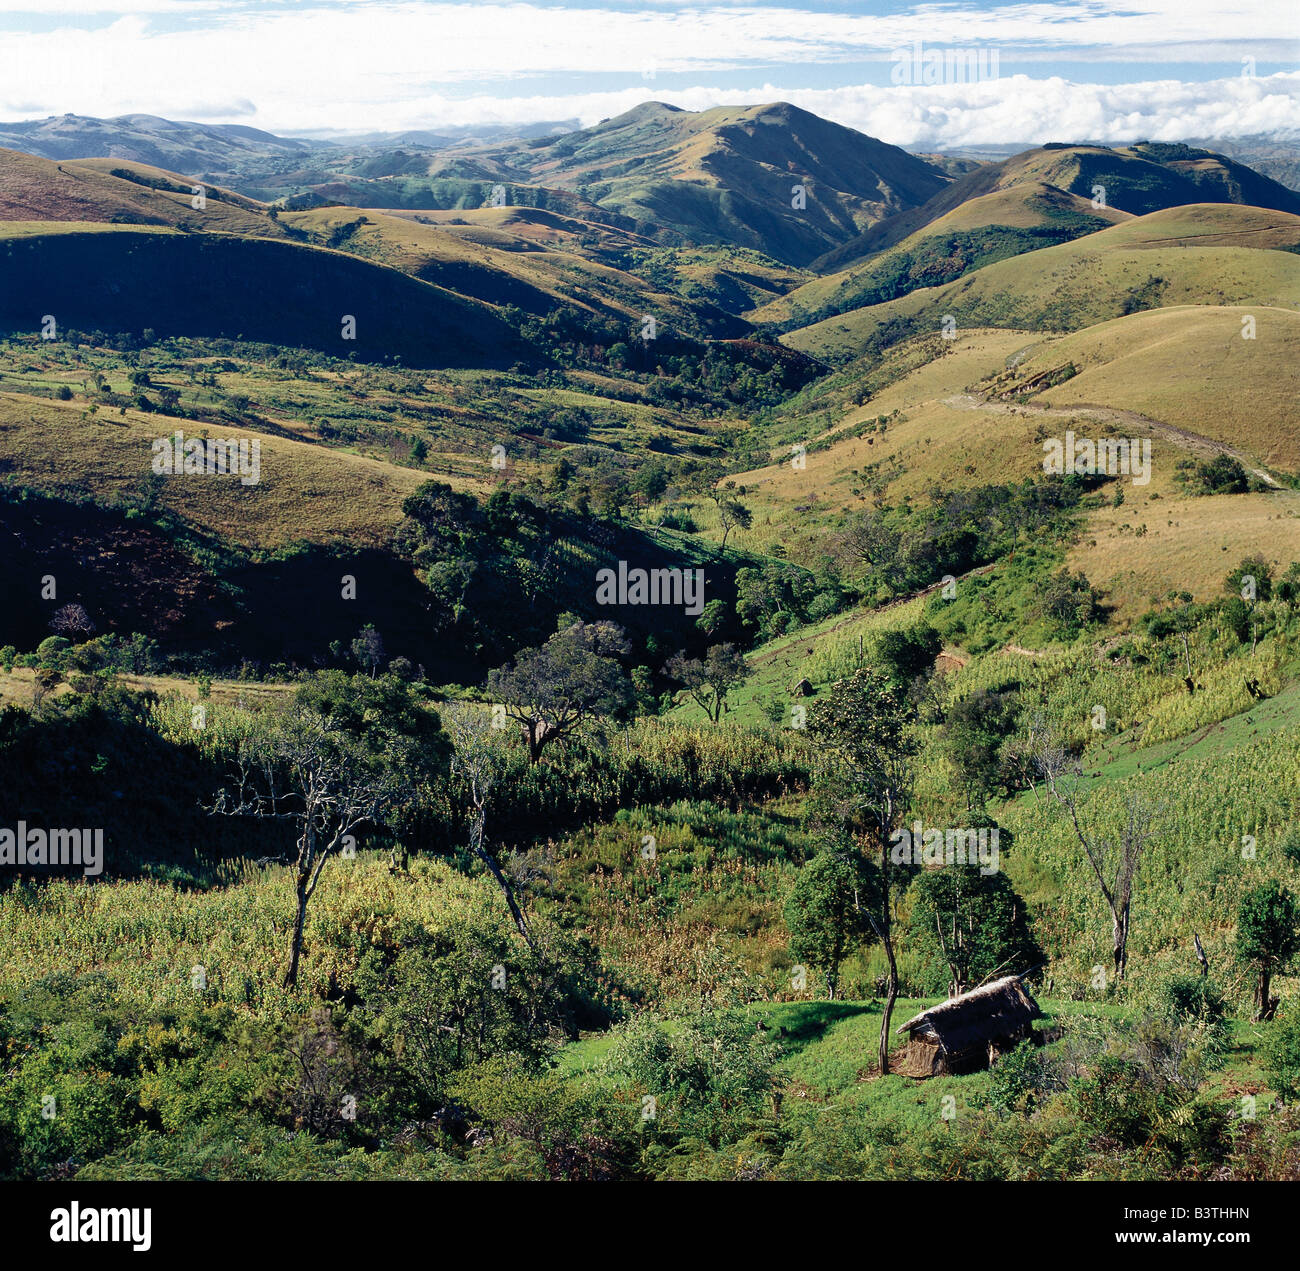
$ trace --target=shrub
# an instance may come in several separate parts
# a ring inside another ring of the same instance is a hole
[[[1292,1009],[1282,1018],[1274,1023],[1265,1040],[1262,1049],[1265,1072],[1272,1087],[1285,1102],[1293,1102],[1300,1098],[1300,1009]]]

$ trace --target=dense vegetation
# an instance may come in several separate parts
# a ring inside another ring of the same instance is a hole
[[[1293,422],[1295,215],[1227,161],[1170,145],[1051,147],[950,180],[939,167],[783,106],[692,114],[654,103],[591,129],[436,160],[419,148],[310,159],[287,184],[260,170],[196,221],[184,178],[128,162],[14,165],[13,186],[66,199],[0,234],[9,282],[0,357],[0,582],[13,597],[0,629],[0,1177],[22,1178],[820,1179],[824,1178],[1300,1178],[1300,494]],[[1009,974],[1023,977],[1043,1009],[1031,1036],[981,1071],[921,1079],[897,1031],[916,1012]],[[259,444],[259,476],[154,470],[149,457],[176,433]],[[1043,451],[1066,434],[1149,447],[1150,470],[1049,471]],[[787,189],[795,169],[822,183],[826,202],[801,219]],[[1114,224],[1079,207],[1095,182],[1113,182]],[[711,144],[707,186],[687,166],[702,138]],[[853,260],[843,276],[816,273],[824,252]]]

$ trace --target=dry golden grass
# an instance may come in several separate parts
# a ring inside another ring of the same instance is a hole
[[[811,529],[821,517],[861,503],[855,489],[868,493],[874,478],[866,470],[875,464],[886,495],[892,502],[905,494],[920,495],[934,483],[953,485],[987,484],[1041,473],[1042,451],[1032,440],[1037,421],[1012,415],[989,415],[948,405],[946,401],[983,377],[1003,368],[1006,359],[1036,339],[1032,333],[993,330],[962,332],[952,343],[951,352],[907,375],[861,407],[853,408],[833,424],[833,433],[900,410],[903,417],[888,424],[885,432],[849,438],[808,453],[803,471],[792,468],[788,452],[776,463],[735,477],[745,487],[755,515],[752,529],[732,536],[739,545],[761,549]],[[693,513],[707,532],[713,529],[709,506]]]
[[[1016,369],[1022,378],[1071,361],[1082,373],[1034,398],[1035,403],[1063,407],[1083,403],[1101,403],[1113,408],[1131,410],[1241,450],[1272,467],[1300,473],[1300,313],[1284,308],[1245,305],[1160,309],[1107,322],[1051,343]],[[1243,319],[1254,318],[1254,339],[1243,339]]]
[[[262,446],[260,483],[247,487],[231,476],[185,476],[162,479],[160,505],[199,527],[249,547],[274,548],[297,539],[324,544],[344,539],[360,544],[380,545],[400,518],[400,502],[426,477],[422,473],[344,452],[224,425],[204,425],[129,409],[124,416],[104,412],[89,417],[83,404],[45,402],[20,394],[0,393],[0,461],[8,470],[9,480],[65,497],[124,495],[142,489],[151,474],[151,442],[181,429],[187,436],[259,440]]]
[[[56,162],[13,151],[0,149],[0,221],[106,222],[119,221],[268,237],[285,237],[284,232],[255,201],[207,185],[210,196],[202,210],[191,207],[190,178],[126,160],[106,159]],[[112,175],[112,169],[132,171],[144,179],[183,187],[183,193],[154,188]]]
[[[1283,570],[1291,560],[1300,560],[1300,492],[1287,490],[1256,494],[1153,499],[1126,487],[1126,501],[1120,508],[1106,507],[1092,513],[1082,539],[1069,553],[1068,567],[1082,571],[1107,592],[1121,625],[1128,625],[1171,589],[1190,591],[1199,602],[1223,594],[1223,577],[1247,555],[1261,553]]]
[[[292,683],[212,679],[208,700],[224,706],[256,708],[270,703],[295,690]],[[188,702],[197,702],[201,700],[197,681],[173,676],[124,674],[117,675],[117,683],[133,692],[151,691],[162,697],[177,696]],[[16,705],[28,709],[32,707],[35,685],[35,670],[16,666],[11,672],[0,671],[0,705]],[[46,698],[72,695],[74,689],[64,681],[49,691]]]
[[[907,321],[924,330],[939,331],[942,316],[955,315],[959,326],[1001,326],[1050,332],[1081,329],[1123,315],[1125,304],[1140,303],[1152,306],[1255,304],[1288,308],[1300,306],[1300,255],[1268,248],[1279,236],[1261,231],[1265,219],[1292,242],[1300,239],[1293,216],[1230,205],[1214,205],[1193,223],[1187,219],[1197,209],[1179,208],[1183,221],[1157,213],[1134,219],[1073,241],[994,263],[942,286],[917,290],[897,300],[858,309],[797,330],[781,338],[791,347],[819,356],[857,355],[887,322]]]

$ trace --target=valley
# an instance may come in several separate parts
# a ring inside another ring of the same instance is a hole
[[[0,858],[0,1175],[43,1180],[1296,1180],[1300,1119],[1300,193],[1251,164],[1251,147],[1060,140],[999,154],[915,153],[780,100],[692,110],[651,99],[598,123],[366,136],[331,142],[140,115],[0,124],[0,826],[96,827],[102,875]],[[898,834],[917,823],[996,845],[996,864],[901,858]],[[1038,1014],[1013,1037],[983,1013],[987,986],[1028,994]],[[942,1038],[949,1000],[975,1012],[975,1044]],[[244,467],[190,468],[185,438]]]

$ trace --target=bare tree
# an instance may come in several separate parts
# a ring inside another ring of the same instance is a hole
[[[219,790],[209,811],[214,814],[260,818],[290,823],[296,834],[295,909],[285,987],[293,988],[297,982],[307,909],[328,859],[363,829],[377,827],[413,798],[419,778],[446,753],[437,718],[413,704],[401,682],[353,680],[336,671],[323,673],[318,682],[304,687],[287,703],[262,715],[237,747],[232,787]]]
[[[86,609],[79,603],[74,602],[61,606],[53,615],[49,624],[51,630],[56,634],[64,636],[75,641],[78,637],[87,638],[94,633],[95,625]]]
[[[454,747],[451,769],[452,801],[462,812],[466,821],[470,848],[490,872],[501,890],[517,930],[532,950],[534,942],[525,917],[509,881],[496,858],[486,845],[486,826],[492,798],[504,774],[506,758],[502,747],[494,740],[489,720],[482,712],[471,707],[450,707],[444,716],[444,724]]]
[[[1108,838],[1097,832],[1086,829],[1080,817],[1079,781],[1082,768],[1055,738],[1045,737],[1036,759],[1049,790],[1066,812],[1076,838],[1083,850],[1100,893],[1108,908],[1112,923],[1112,958],[1116,982],[1122,981],[1125,975],[1133,890],[1144,852],[1154,835],[1161,808],[1153,805],[1137,790],[1130,790],[1126,796],[1123,820],[1117,836]]]

